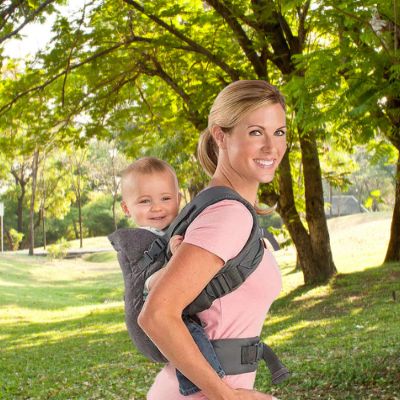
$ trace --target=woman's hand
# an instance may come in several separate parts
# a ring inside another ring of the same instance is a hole
[[[169,242],[170,250],[172,254],[175,254],[178,248],[181,244],[183,240],[183,236],[179,235],[175,235],[171,237]]]

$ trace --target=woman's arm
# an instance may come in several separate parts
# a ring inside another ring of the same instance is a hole
[[[224,263],[222,259],[210,252],[194,245],[183,243],[178,249],[159,277],[154,283],[138,320],[139,324],[170,362],[203,391],[204,395],[210,400],[265,399],[270,399],[269,395],[247,390],[234,390],[223,381],[211,367],[202,355],[183,322],[181,317],[183,309],[194,300],[201,291],[222,267]]]

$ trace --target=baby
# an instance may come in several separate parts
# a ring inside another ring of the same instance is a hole
[[[160,236],[164,235],[164,231],[171,223],[178,214],[181,197],[179,190],[177,177],[172,167],[164,161],[153,157],[146,157],[138,160],[127,167],[122,173],[121,189],[122,193],[122,199],[121,206],[126,216],[131,218],[140,228],[148,230]],[[172,255],[176,251],[183,238],[180,236],[176,235],[171,238],[169,245]],[[156,280],[156,276],[160,274],[161,270],[155,273],[146,281],[145,288],[148,292]]]
[[[131,164],[123,171],[121,184],[122,198],[121,206],[126,216],[130,217],[140,228],[149,230],[160,237],[178,214],[181,196],[176,175],[172,167],[164,161],[153,157],[144,157]],[[184,318],[185,323],[199,348],[207,360],[221,377],[224,373],[213,348],[201,325],[189,318]],[[188,395],[200,390],[177,370],[177,376],[181,394]],[[149,277],[145,284],[145,294],[151,289],[165,269],[161,269]],[[182,236],[175,235],[171,239],[169,245],[173,255],[183,240]]]

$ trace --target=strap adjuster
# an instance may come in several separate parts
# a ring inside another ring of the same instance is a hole
[[[263,353],[263,344],[262,342],[258,342],[248,346],[243,346],[241,350],[241,363],[244,364],[256,364],[262,359]]]
[[[144,256],[145,262],[148,266],[149,265],[154,262],[163,251],[164,250],[165,242],[163,239],[159,238],[153,242],[148,250],[144,251]]]

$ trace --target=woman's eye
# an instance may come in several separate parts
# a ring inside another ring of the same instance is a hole
[[[277,136],[283,136],[287,133],[286,132],[282,130],[279,130],[275,131],[274,135]]]
[[[254,130],[250,132],[250,135],[253,136],[261,136],[262,134],[263,133],[259,130]]]

